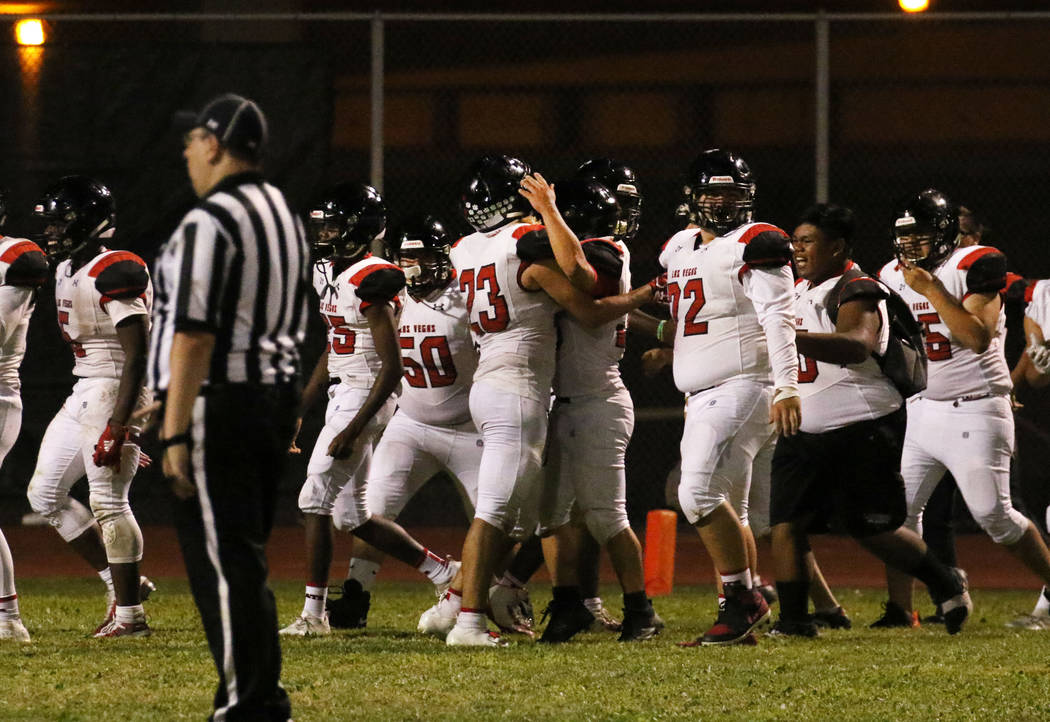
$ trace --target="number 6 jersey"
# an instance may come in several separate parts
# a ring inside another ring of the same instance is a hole
[[[328,330],[328,372],[330,376],[351,387],[368,389],[372,387],[381,365],[365,313],[366,309],[377,303],[390,303],[397,314],[400,309],[398,294],[405,283],[404,275],[400,268],[369,254],[334,277],[333,264],[329,259],[314,264],[313,283],[320,299],[320,311]]]

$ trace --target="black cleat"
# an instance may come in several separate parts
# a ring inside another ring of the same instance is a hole
[[[765,635],[774,638],[788,638],[792,637],[811,638],[820,637],[817,624],[812,619],[799,621],[791,620],[785,620],[782,616]]]
[[[842,607],[838,606],[834,610],[814,612],[811,616],[813,622],[816,626],[831,629],[851,629],[853,623]]]
[[[551,601],[543,613],[541,623],[549,618],[550,620],[539,640],[542,643],[559,643],[566,642],[578,633],[589,628],[595,619],[593,614],[584,606],[581,600],[575,600],[568,602]]]
[[[951,635],[957,634],[965,623],[973,609],[973,604],[968,591],[968,576],[962,569],[952,567],[952,571],[958,582],[959,593],[938,605],[938,612],[943,616],[946,630]]]
[[[370,606],[370,592],[364,591],[358,580],[348,579],[342,584],[341,594],[338,598],[328,597],[325,607],[327,612],[330,627],[348,629],[365,628],[367,623],[367,617]]]
[[[884,605],[885,610],[883,616],[869,625],[869,628],[875,629],[886,628],[918,628],[920,624],[917,612],[904,610],[898,605],[891,601],[887,601]]]
[[[625,609],[618,642],[644,641],[650,639],[657,635],[663,627],[663,623],[655,613],[650,602],[646,611],[632,611]],[[659,619],[661,626],[656,626]]]

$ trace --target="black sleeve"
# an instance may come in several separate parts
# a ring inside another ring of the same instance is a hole
[[[381,267],[367,275],[360,283],[355,292],[358,297],[363,301],[370,304],[391,302],[405,285],[405,275],[400,269],[392,267]]]
[[[1006,257],[1000,252],[992,252],[977,258],[967,270],[966,283],[968,293],[981,293],[998,292],[1006,287],[1007,261]]]
[[[546,230],[540,227],[539,229],[526,232],[517,240],[516,253],[520,259],[528,263],[532,263],[544,260],[554,259],[554,254]]]
[[[599,275],[606,276],[619,281],[623,267],[623,255],[617,247],[609,243],[599,240],[582,243],[583,255]]]
[[[147,269],[141,260],[122,259],[108,265],[99,272],[95,281],[96,288],[103,297],[114,299],[130,299],[135,298],[145,293],[149,282]]]
[[[767,230],[755,235],[745,247],[743,255],[743,261],[753,268],[774,268],[781,267],[790,263],[792,256],[791,246],[789,237],[782,231]]]
[[[846,283],[842,289],[839,299],[840,306],[850,301],[864,298],[878,300],[883,300],[889,298],[889,294],[886,288],[881,284],[867,276],[854,279]]]
[[[5,285],[18,286],[33,288],[37,288],[46,284],[50,275],[50,271],[45,254],[39,250],[30,250],[22,253],[9,265],[5,277]]]

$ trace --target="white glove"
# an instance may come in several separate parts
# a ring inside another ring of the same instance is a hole
[[[1046,375],[1050,374],[1050,348],[1043,343],[1040,343],[1035,333],[1030,334],[1030,344],[1026,350],[1031,360],[1033,365],[1039,373]]]

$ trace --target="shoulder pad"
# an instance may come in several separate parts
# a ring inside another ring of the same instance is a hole
[[[135,254],[124,251],[120,251],[107,254],[95,263],[88,275],[94,278],[96,288],[105,299],[128,299],[135,298],[145,293],[149,282],[149,275],[144,261]]]
[[[582,249],[587,260],[600,276],[606,276],[618,282],[622,273],[623,265],[623,255],[619,247],[604,239],[593,239],[582,242]]]
[[[865,298],[871,298],[881,300],[888,298],[889,296],[888,290],[880,283],[868,276],[860,276],[845,283],[839,296],[839,306],[850,301]]]
[[[350,280],[356,286],[355,293],[362,300],[369,304],[391,302],[405,285],[405,276],[401,269],[391,264],[373,264],[355,274]]]
[[[979,248],[962,259],[959,264],[959,269],[966,272],[966,285],[967,293],[986,293],[1000,291],[1006,287],[1007,259],[1002,253],[992,248]]]
[[[515,231],[516,247],[516,253],[521,260],[530,263],[555,258],[545,227],[538,225],[529,225]]]
[[[751,268],[773,268],[787,265],[792,260],[792,254],[790,240],[787,234],[775,227],[762,224],[754,229],[749,229],[739,241],[746,244],[743,253],[743,259]],[[758,232],[751,234],[756,228]]]
[[[1006,277],[1006,285],[1003,292],[1005,301],[1009,303],[1015,303],[1026,304],[1031,302],[1032,295],[1035,289],[1036,282],[1027,279],[1011,272],[1007,272]]]
[[[3,285],[37,288],[47,283],[50,272],[46,257],[42,250],[32,241],[22,240],[13,244],[0,255],[0,263],[8,264],[7,268],[3,275]]]

